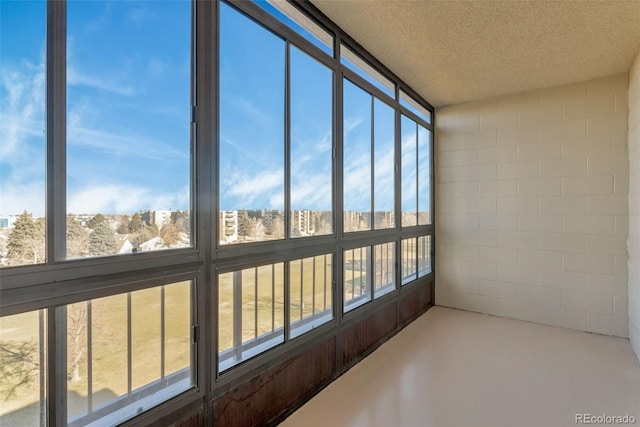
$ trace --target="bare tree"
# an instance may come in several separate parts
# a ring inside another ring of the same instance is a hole
[[[269,233],[273,238],[280,239],[284,237],[284,224],[281,217],[278,215],[272,220],[271,225],[269,228],[270,229],[270,233]]]
[[[171,247],[179,242],[180,238],[179,233],[175,225],[169,222],[162,227],[159,232],[159,236],[163,239],[165,247]]]
[[[81,380],[80,369],[81,362],[85,356],[87,348],[86,332],[88,328],[88,302],[82,302],[67,306],[67,334],[69,338],[68,355],[71,368],[70,382],[74,383]]]
[[[0,385],[6,401],[16,395],[18,389],[32,385],[39,373],[39,355],[37,343],[25,341],[23,342],[0,341]]]
[[[262,218],[257,218],[253,217],[255,218],[251,218],[251,222],[250,232],[252,237],[258,239],[256,238],[261,238],[265,235],[265,230],[263,224]]]

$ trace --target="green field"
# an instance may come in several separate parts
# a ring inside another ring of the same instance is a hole
[[[91,324],[92,402],[94,408],[128,392],[128,299],[130,298],[131,322],[131,386],[132,390],[160,379],[163,367],[165,376],[191,366],[191,281],[164,286],[165,297],[164,366],[161,357],[161,287],[91,300]],[[242,270],[235,278],[241,278],[241,325],[240,338],[243,343],[284,326],[284,262]],[[290,318],[292,323],[332,309],[333,255],[322,255],[289,262],[290,284]],[[87,345],[89,328],[87,301],[67,306],[67,361],[68,417],[87,413],[89,388],[88,384],[89,354]],[[358,249],[345,251],[345,301],[359,296],[369,288],[366,265],[368,256],[375,256],[374,286],[378,288],[387,283],[392,274],[395,245],[390,243],[375,246],[373,253]],[[38,423],[40,386],[37,368],[28,385],[19,388],[14,396],[6,397],[6,378],[0,389],[0,423],[7,425],[29,425]],[[38,312],[30,312],[0,318],[0,343],[32,343],[37,350],[29,356],[32,363],[39,363],[38,344]],[[219,352],[233,348],[234,326],[234,273],[224,273],[218,277],[219,306],[218,314]],[[403,240],[402,269],[416,270],[416,239]],[[74,362],[77,358],[77,369],[74,373]]]
[[[121,294],[91,301],[91,335],[92,395],[94,407],[128,393],[128,381],[127,294]],[[161,378],[161,287],[131,292],[131,376],[132,390]],[[68,418],[86,413],[88,408],[88,337],[87,302],[67,306],[67,358]],[[166,375],[190,366],[191,348],[190,281],[165,286],[165,353],[164,370]],[[0,407],[0,423],[8,425],[29,425],[38,420],[38,414],[39,384],[37,376],[28,385],[21,388],[16,395],[3,401]],[[0,319],[0,342],[38,342],[38,316],[36,311]],[[79,360],[78,378],[73,378],[74,358]]]
[[[284,326],[284,263],[275,264],[241,270],[242,320],[241,342],[246,342]],[[325,255],[290,261],[290,316],[292,322],[308,317],[314,313],[314,307],[316,313],[331,309],[332,291],[332,257],[327,254],[325,271]],[[234,324],[233,319],[234,273],[225,273],[220,275],[218,280],[219,300],[219,352],[233,348]],[[316,285],[314,293],[313,283],[314,276]],[[315,259],[315,276],[313,265]]]

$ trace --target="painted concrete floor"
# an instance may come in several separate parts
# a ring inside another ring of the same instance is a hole
[[[576,414],[618,416],[629,415],[635,417],[635,425],[640,425],[640,365],[631,348],[628,340],[547,326],[440,307],[434,307],[325,389],[283,422],[281,426],[325,427],[370,426],[398,427],[403,426],[576,426]]]

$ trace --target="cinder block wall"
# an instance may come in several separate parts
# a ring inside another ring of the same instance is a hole
[[[436,184],[437,243],[436,304],[546,324],[619,336],[628,336],[627,292],[627,257],[629,172],[627,146],[628,102],[628,74],[623,74],[575,84],[441,108],[436,111]]]
[[[629,137],[628,141],[630,168],[629,211],[630,232],[627,244],[629,256],[629,280],[628,285],[629,307],[629,334],[632,346],[640,360],[640,51],[636,58],[635,63],[631,69],[629,79]]]

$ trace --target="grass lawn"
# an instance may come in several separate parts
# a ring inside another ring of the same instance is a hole
[[[162,368],[166,376],[191,365],[191,281],[164,286],[165,297],[164,366],[162,359],[161,287],[157,287],[93,300],[91,304],[91,347],[93,407],[127,393],[129,386],[128,370],[131,370],[131,388],[135,389],[161,378]],[[242,343],[250,340],[284,326],[284,263],[241,270],[242,312]],[[333,257],[329,254],[291,261],[289,265],[290,317],[295,322],[332,308]],[[67,382],[69,418],[88,411],[88,372],[89,368],[87,302],[67,306],[68,380],[72,378],[73,356],[80,355],[79,380]],[[20,388],[14,397],[7,399],[0,394],[0,423],[8,425],[30,425],[39,421],[39,377],[35,374],[30,384]],[[233,321],[234,273],[224,273],[218,277],[219,306],[218,316],[219,350],[223,351],[233,347]],[[30,312],[0,318],[0,341],[18,343],[28,342],[38,346],[38,312]],[[367,250],[345,250],[344,278],[345,301],[358,296],[371,284],[367,282]],[[383,286],[393,268],[395,244],[375,245],[375,287]],[[416,239],[403,240],[403,256],[401,264],[403,271],[416,271]],[[128,366],[128,318],[129,298],[131,313],[130,336],[131,367]],[[33,359],[37,364],[39,355],[33,354]]]

